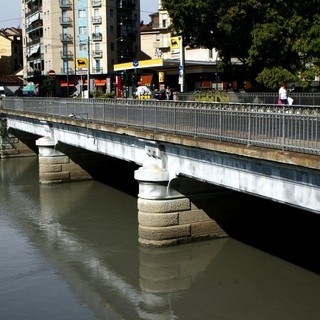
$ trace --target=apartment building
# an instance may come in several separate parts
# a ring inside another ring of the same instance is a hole
[[[10,28],[0,29],[0,76],[8,75],[12,75],[18,71],[22,66],[23,61],[22,54],[22,45],[21,38],[22,36],[21,29],[13,28],[14,27]]]
[[[134,60],[140,50],[140,0],[22,0],[23,24],[24,76],[27,81],[32,81],[37,84],[39,94],[44,95],[50,94],[63,96],[67,96],[75,91],[79,92],[83,90],[107,92],[111,92],[115,81],[114,64]],[[51,78],[52,91],[44,84],[48,83]]]

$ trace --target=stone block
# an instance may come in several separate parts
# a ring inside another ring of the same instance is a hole
[[[143,247],[150,248],[163,248],[177,246],[179,243],[179,239],[174,239],[164,240],[158,241],[160,240],[154,240],[144,239],[139,237],[138,240],[139,244]]]
[[[181,225],[186,224],[190,224],[200,222],[208,222],[213,220],[202,210],[200,209],[194,209],[196,210],[191,210],[187,211],[179,212],[179,224]]]
[[[60,164],[52,165],[45,164],[41,164],[39,167],[39,171],[40,175],[45,174],[43,173],[60,172],[62,171],[62,166]]]
[[[55,172],[51,173],[46,173],[40,176],[41,183],[43,181],[48,181],[46,182],[57,180],[59,180],[63,182],[65,181],[69,181],[70,176],[69,173],[70,172]]]
[[[177,226],[161,227],[157,228],[155,227],[147,227],[139,225],[139,237],[144,239],[153,240],[158,240],[177,239],[183,237],[189,237],[191,234],[190,227],[189,225]]]
[[[71,171],[70,174],[70,181],[83,181],[90,180],[92,179],[91,175],[89,175],[86,171],[82,170],[77,170],[79,171]]]
[[[179,220],[178,219],[178,213],[159,213],[161,214],[153,213],[147,213],[139,211],[138,214],[138,221],[140,225],[152,227],[162,227],[169,226],[178,225]]]
[[[69,163],[69,158],[66,156],[57,156],[55,157],[39,157],[39,164],[62,164]]]
[[[190,210],[191,204],[189,199],[185,198],[175,199],[153,200],[149,200],[138,198],[138,209],[143,212],[156,213],[177,212],[179,211]]]
[[[224,237],[228,236],[226,232],[214,221],[209,221],[211,222],[204,222],[191,224],[191,236],[194,237],[204,236],[215,237]]]

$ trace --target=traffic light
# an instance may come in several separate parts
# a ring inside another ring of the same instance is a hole
[[[134,85],[134,87],[138,85],[138,82],[139,78],[138,74],[134,73],[131,75],[132,85],[133,87]]]
[[[120,73],[120,77],[122,82],[126,81],[125,80],[125,72],[123,71],[121,72]]]

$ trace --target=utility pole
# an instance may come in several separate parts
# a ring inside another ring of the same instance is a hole
[[[88,98],[90,98],[90,36],[88,36],[88,45],[87,43],[88,49],[88,62],[87,79],[87,84]]]
[[[185,80],[185,56],[184,47],[183,38],[184,37],[180,36],[180,63],[179,72],[179,76],[180,92],[184,92]]]
[[[66,59],[67,75],[67,97],[71,96],[70,95],[69,88],[69,60],[68,49],[68,45],[66,45]]]

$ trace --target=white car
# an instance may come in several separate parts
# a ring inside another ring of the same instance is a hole
[[[136,98],[143,97],[148,97],[150,98],[152,93],[150,89],[146,86],[138,86],[135,91],[134,93],[134,97]]]
[[[2,97],[6,97],[5,90],[3,86],[0,86],[0,96]]]

